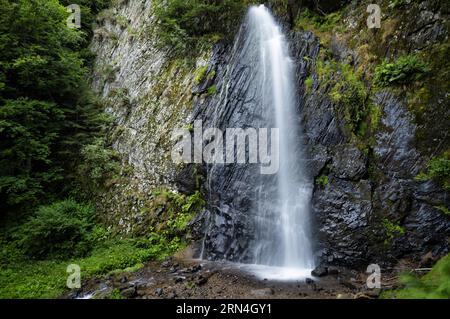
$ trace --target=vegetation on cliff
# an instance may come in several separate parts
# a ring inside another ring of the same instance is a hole
[[[239,26],[239,21],[244,14],[247,4],[251,1],[235,0],[221,0],[217,1],[195,0],[188,1],[180,0],[175,0],[171,1],[156,1],[155,14],[162,44],[168,46],[178,54],[194,54],[200,45],[205,42],[224,40],[231,40]]]
[[[45,298],[57,297],[66,292],[67,266],[74,263],[81,266],[83,279],[95,276],[103,278],[119,272],[137,270],[146,260],[166,258],[186,247],[189,234],[189,222],[202,210],[206,203],[199,188],[191,194],[181,194],[164,186],[154,190],[141,212],[146,221],[128,234],[119,233],[115,227],[107,227],[96,211],[95,198],[105,187],[127,173],[117,153],[109,147],[109,128],[112,120],[103,111],[104,106],[89,88],[89,77],[93,67],[93,57],[88,47],[93,34],[91,28],[95,15],[109,4],[108,0],[80,0],[83,18],[81,30],[69,29],[65,22],[68,14],[64,7],[72,1],[42,0],[0,0],[0,148],[0,298]],[[373,173],[377,168],[372,160],[375,133],[382,131],[379,124],[382,110],[371,101],[382,89],[391,92],[406,104],[418,127],[414,141],[418,149],[429,159],[416,179],[418,183],[431,180],[445,191],[450,189],[450,159],[448,134],[447,101],[449,77],[448,44],[433,44],[418,50],[411,50],[404,37],[409,27],[401,28],[399,22],[409,19],[398,9],[405,5],[403,1],[382,1],[383,10],[392,14],[382,23],[387,26],[380,31],[368,30],[364,25],[366,15],[355,15],[352,28],[347,27],[352,8],[348,6],[327,14],[309,9],[301,11],[295,20],[294,29],[312,31],[321,41],[320,53],[305,81],[306,95],[319,91],[332,101],[337,116],[345,122],[345,135],[369,157],[371,183],[375,184],[383,177]],[[203,44],[232,38],[250,1],[234,0],[207,1],[157,0],[154,12],[162,45],[179,56],[194,55]],[[438,262],[428,274],[420,278],[408,275],[401,277],[404,288],[386,293],[384,297],[407,298],[450,298],[450,257],[446,256]],[[378,217],[384,238],[379,239],[388,249],[394,240],[406,235],[401,218],[393,220],[383,215]],[[217,75],[205,66],[198,69],[194,81],[198,84]],[[314,179],[318,188],[327,190],[334,181],[322,173]],[[336,53],[336,46],[343,42],[352,52],[343,57]],[[106,79],[114,78],[115,70],[110,65],[103,70]],[[125,18],[116,16],[117,24],[125,28],[129,27]],[[440,202],[435,206],[447,216],[450,209]],[[206,89],[207,96],[217,94],[217,87],[212,85]],[[163,92],[166,82],[164,78],[155,90]],[[112,12],[104,12],[99,18],[104,19]],[[171,100],[179,99],[176,91]]]
[[[120,236],[102,222],[96,210],[95,197],[104,190],[109,181],[117,178],[127,167],[121,167],[117,153],[108,146],[108,132],[111,125],[111,118],[103,112],[104,104],[91,92],[89,79],[94,57],[88,47],[93,34],[92,27],[96,14],[111,3],[103,0],[84,0],[78,2],[81,7],[82,29],[71,29],[66,24],[68,13],[65,7],[72,1],[42,0],[1,0],[0,27],[1,44],[0,51],[0,209],[0,298],[44,298],[57,297],[66,291],[67,265],[80,264],[82,280],[94,276],[104,276],[115,272],[139,268],[146,260],[164,258],[185,247],[188,221],[195,215],[204,203],[199,191],[187,197],[165,189],[166,202],[161,209],[169,209],[167,220],[155,221],[153,225],[162,229],[147,228],[139,235]]]

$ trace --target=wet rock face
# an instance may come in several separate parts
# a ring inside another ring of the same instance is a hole
[[[371,263],[386,263],[393,262],[394,258],[410,257],[418,259],[430,251],[435,255],[442,255],[449,251],[448,237],[450,233],[450,222],[432,203],[449,203],[444,191],[431,182],[419,183],[414,178],[423,168],[424,159],[413,146],[413,141],[416,127],[412,118],[401,103],[388,92],[377,94],[374,102],[382,107],[381,129],[376,136],[376,142],[371,160],[375,168],[377,176],[368,179],[368,157],[355,146],[350,143],[339,144],[331,147],[311,145],[311,167],[322,167],[322,170],[316,170],[316,177],[325,171],[329,179],[328,184],[324,186],[317,185],[313,195],[312,206],[318,232],[316,240],[318,260],[325,264],[334,264],[352,267],[364,267]],[[386,239],[388,235],[383,223],[385,219],[396,221],[402,230],[395,238]],[[320,108],[320,96],[308,99],[303,110],[307,114],[310,109]],[[312,134],[308,134],[311,144],[320,134],[320,127],[312,126]]]
[[[204,258],[218,260],[248,261],[254,232],[250,213],[254,204],[256,178],[266,178],[269,183],[271,176],[260,177],[258,165],[189,165],[178,171],[169,157],[171,146],[169,139],[172,130],[201,118],[204,127],[216,127],[224,130],[228,127],[268,127],[268,123],[261,120],[266,115],[259,105],[260,88],[251,80],[254,71],[247,68],[251,62],[246,54],[251,49],[251,42],[242,34],[238,45],[216,44],[211,55],[207,53],[199,58],[195,66],[171,63],[167,52],[156,48],[155,35],[139,32],[152,24],[151,1],[126,1],[114,9],[115,14],[126,17],[131,25],[124,29],[108,20],[103,21],[92,46],[97,55],[93,86],[107,102],[107,111],[115,116],[116,122],[113,132],[113,146],[134,169],[133,176],[104,197],[108,223],[120,223],[125,232],[131,231],[144,217],[142,211],[148,200],[149,190],[158,185],[168,185],[185,193],[192,193],[197,187],[196,174],[206,176],[203,186],[209,206],[191,222],[193,240],[197,242],[198,254],[204,247]],[[333,104],[328,95],[329,88],[321,86],[314,71],[314,64],[320,49],[320,41],[310,32],[291,32],[288,36],[296,69],[296,78],[300,96],[298,104],[304,137],[301,143],[307,151],[308,159],[307,165],[311,180],[320,176],[328,177],[326,185],[315,185],[311,205],[311,214],[314,221],[315,247],[318,263],[356,267],[365,267],[369,264],[406,257],[418,258],[429,252],[435,255],[442,255],[449,251],[450,220],[435,207],[444,203],[449,206],[450,197],[432,182],[418,182],[414,178],[424,167],[426,160],[414,147],[413,142],[417,128],[404,105],[389,92],[378,93],[372,101],[382,109],[380,129],[375,137],[376,142],[370,154],[361,150],[346,134],[345,123],[337,106]],[[435,42],[443,38],[442,17],[427,6],[419,18],[418,26],[412,34],[412,49],[420,48],[428,40]],[[382,220],[389,219],[403,229],[403,233],[388,239]],[[195,81],[196,69],[202,65],[208,65],[207,74],[211,75],[197,85]],[[339,1],[305,1],[311,4],[317,4],[325,11],[332,11]],[[336,43],[332,48],[334,56],[344,57],[352,53],[346,48]],[[312,74],[312,92],[305,92],[304,80]],[[291,10],[296,11],[299,2],[289,1]],[[217,94],[207,94],[211,85],[216,85]]]
[[[450,226],[448,219],[434,207],[433,203],[445,201],[445,194],[431,183],[421,184],[413,179],[423,169],[425,160],[413,146],[416,127],[411,116],[401,102],[390,93],[382,92],[376,95],[373,102],[382,108],[381,125],[371,157],[347,137],[344,119],[339,115],[339,107],[333,104],[328,97],[328,88],[319,88],[316,74],[312,74],[314,80],[312,93],[303,92],[304,83],[320,50],[319,42],[311,32],[293,32],[289,34],[292,56],[297,66],[296,76],[301,96],[298,103],[305,138],[302,145],[308,150],[309,160],[307,164],[311,178],[326,175],[328,179],[327,185],[316,185],[312,199],[312,216],[314,220],[317,263],[358,268],[373,263],[388,264],[397,258],[410,257],[418,259],[429,251],[441,255],[449,250],[448,241]],[[251,187],[256,171],[248,166],[216,166],[207,169],[210,208],[204,245],[206,259],[226,259],[245,262],[253,231],[250,214],[255,191]],[[227,94],[198,100],[196,106],[196,116],[209,124],[214,117],[218,126],[245,127],[254,120],[254,107],[257,103],[258,89],[249,81],[251,75],[246,67],[245,44],[237,48],[217,47],[210,67],[216,71],[215,83],[219,89],[226,83],[230,83]],[[403,234],[396,234],[392,239],[383,225],[383,219],[393,220],[403,230]],[[336,45],[334,50],[344,50],[342,56],[348,55],[348,48]],[[369,170],[369,164],[376,173],[375,178]]]
[[[208,164],[204,167],[206,178],[205,186],[208,204],[208,213],[205,217],[205,237],[202,243],[204,250],[203,258],[215,260],[225,259],[235,261],[248,261],[250,257],[248,249],[253,235],[251,209],[255,204],[254,199],[257,191],[253,185],[257,184],[257,179],[261,177],[259,164]],[[254,44],[245,37],[245,26],[238,35],[239,39],[236,46],[228,45],[218,45],[214,48],[207,73],[214,74],[214,83],[218,93],[213,95],[199,94],[194,101],[194,118],[202,121],[204,130],[208,128],[218,128],[225,132],[227,128],[245,128],[271,127],[263,120],[266,116],[259,100],[261,95],[259,86],[252,79],[259,70],[255,70],[249,67],[252,63],[249,51],[254,49]],[[193,89],[195,94],[204,91],[205,83],[199,83],[198,87]]]
[[[396,258],[409,257],[417,260],[428,252],[441,256],[449,251],[450,222],[447,217],[436,209],[437,203],[449,203],[448,194],[431,182],[420,183],[415,180],[415,176],[424,169],[425,158],[414,148],[414,140],[417,128],[413,118],[402,103],[390,93],[382,92],[375,95],[373,102],[382,109],[381,122],[371,156],[360,150],[358,146],[348,138],[344,122],[341,118],[338,106],[334,105],[328,97],[328,88],[318,87],[316,74],[312,71],[313,83],[311,93],[304,92],[299,104],[309,156],[308,170],[313,177],[325,176],[329,179],[325,185],[316,185],[313,193],[312,204],[312,213],[315,224],[316,255],[319,264],[340,265],[351,267],[365,267],[371,263],[388,264]],[[317,41],[313,35],[307,32],[294,34],[291,41],[298,66],[297,77],[301,89],[309,70],[314,70],[309,61],[316,59],[319,49]],[[391,238],[383,223],[385,219],[396,222],[402,231]],[[333,52],[336,57],[349,55],[348,48],[336,45]],[[308,62],[300,58],[308,55]]]

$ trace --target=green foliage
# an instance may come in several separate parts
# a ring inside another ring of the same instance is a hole
[[[158,20],[158,26],[163,45],[167,45],[171,47],[178,53],[193,53],[203,40],[223,38],[227,39],[231,37],[239,24],[237,22],[243,14],[246,6],[245,1],[239,0],[219,0],[215,1],[199,0],[173,0],[171,1],[155,1],[155,15]]]
[[[120,170],[119,156],[115,151],[110,148],[106,147],[104,138],[95,138],[91,144],[84,146],[81,150],[82,161],[78,168],[79,175],[79,179],[84,190],[88,191],[91,196],[103,187],[106,180],[118,174]]]
[[[213,95],[217,93],[217,89],[216,85],[214,85],[210,86],[207,90],[207,94],[209,95]]]
[[[449,209],[446,207],[442,205],[438,205],[440,206],[435,206],[435,208],[439,210],[445,215],[449,217],[450,217],[450,209]]]
[[[105,295],[105,299],[109,299],[114,300],[123,299],[123,298],[120,292],[120,289],[117,288],[113,289],[106,297]]]
[[[427,172],[419,174],[416,179],[421,181],[428,180],[434,180],[440,184],[445,190],[450,190],[450,151],[446,151],[440,156],[431,159],[427,165]]]
[[[298,29],[315,31],[319,33],[329,32],[339,25],[339,23],[342,19],[341,12],[334,12],[327,15],[320,15],[308,9],[306,9],[300,13],[296,20],[295,27]]]
[[[375,70],[374,81],[375,84],[381,87],[385,87],[400,84],[404,84],[420,79],[423,75],[429,71],[428,66],[416,55],[407,55],[400,57],[394,62],[383,61],[381,65],[377,66]]]
[[[313,80],[312,76],[310,76],[304,81],[306,92],[311,92],[313,85]]]
[[[386,237],[385,244],[388,245],[394,239],[404,235],[406,233],[405,232],[404,228],[399,225],[395,224],[386,218],[382,219],[382,223],[385,233]]]
[[[347,125],[352,132],[356,132],[359,124],[365,117],[367,114],[367,107],[366,102],[368,95],[368,93],[364,83],[360,79],[359,75],[355,73],[351,65],[340,63],[339,67],[342,77],[342,81],[337,81],[330,93],[331,99],[335,102],[339,103],[344,106],[344,115]]]
[[[318,185],[322,187],[324,187],[328,185],[329,183],[329,179],[327,175],[322,175],[318,177],[317,177],[315,181],[316,183],[316,185]]]
[[[206,203],[201,193],[197,191],[190,195],[181,194],[167,190],[161,189],[154,192],[155,201],[161,203],[153,208],[161,208],[160,204],[164,206],[164,212],[159,216],[154,225],[147,230],[148,240],[143,242],[149,248],[152,253],[152,257],[158,259],[162,259],[182,249],[186,246],[185,238],[189,231],[188,224],[200,211],[204,207]]]
[[[341,107],[340,112],[343,116],[346,122],[346,126],[350,132],[357,134],[361,124],[365,120],[369,114],[370,108],[367,102],[369,93],[362,79],[362,75],[353,69],[351,65],[344,63],[339,63],[333,60],[326,60],[323,52],[316,64],[316,69],[321,85],[325,87],[331,84],[332,88],[329,93],[330,99]]]
[[[151,231],[149,235],[147,246],[150,252],[150,256],[154,259],[158,260],[162,260],[169,256],[173,255],[176,252],[181,250],[186,247],[186,242],[182,241],[180,237],[173,235],[169,230],[159,231],[160,232]]]
[[[90,40],[90,24],[93,20],[93,14],[105,6],[107,2],[102,0],[80,1],[83,25],[81,30],[67,28],[66,20],[69,15],[65,7],[56,0],[20,0],[16,1],[0,0],[0,96],[0,200],[2,213],[22,213],[30,211],[38,204],[49,202],[64,195],[73,183],[74,169],[79,163],[79,153],[82,146],[88,143],[101,127],[98,116],[101,106],[93,97],[87,81],[88,69],[94,59],[87,47]],[[71,1],[61,1],[65,6]]]
[[[429,273],[419,278],[410,274],[405,274],[401,276],[401,282],[404,286],[404,288],[383,293],[382,297],[385,298],[412,299],[450,299],[450,254],[449,254],[438,261]]]
[[[390,2],[388,6],[390,9],[394,9],[399,8],[406,5],[408,3],[407,0],[394,0]]]
[[[196,84],[199,84],[203,82],[206,78],[208,74],[207,73],[209,66],[207,65],[200,67],[196,72],[195,80],[194,78]]]
[[[63,126],[64,114],[54,103],[21,98],[14,100],[6,100],[0,108],[0,201],[8,206],[25,205],[30,207],[45,196],[44,188],[59,180],[61,168],[54,166],[52,150],[60,135]]]
[[[335,32],[342,32],[346,30],[345,26],[341,23],[342,19],[342,13],[338,11],[326,15],[322,14],[319,14],[308,9],[303,10],[305,11],[300,12],[295,22],[294,28],[297,30],[313,31],[315,35],[319,37],[322,43],[326,44],[330,43],[331,39],[331,35]]]
[[[136,240],[130,239],[112,239],[97,245],[90,255],[86,257],[77,259],[35,261],[31,263],[24,259],[20,262],[11,263],[3,266],[0,270],[0,298],[56,298],[67,291],[66,282],[68,274],[66,271],[68,265],[73,264],[78,264],[81,269],[82,280],[130,270],[135,270],[142,266],[142,263],[152,258],[152,251],[148,247],[141,244]]]
[[[35,215],[17,229],[13,236],[18,240],[19,244],[27,255],[32,258],[55,257],[68,257],[85,255],[91,248],[90,233],[93,225],[94,209],[89,205],[85,205],[79,204],[72,200],[66,200],[47,206],[43,206],[39,208]]]
[[[181,236],[185,234],[187,230],[187,224],[206,204],[206,203],[201,193],[197,191],[190,195],[181,194],[170,191],[164,191],[163,193],[167,198],[168,203],[167,204],[168,218],[164,229],[168,231],[167,235]]]

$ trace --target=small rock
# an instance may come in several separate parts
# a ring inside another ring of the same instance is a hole
[[[165,208],[166,207],[162,206],[158,208],[157,209],[155,212],[157,216],[159,216],[164,212]]]
[[[173,267],[172,266],[169,270],[170,273],[174,273],[177,272],[177,268]]]
[[[180,276],[176,276],[174,279],[175,283],[179,283],[186,279],[186,277]]]
[[[120,283],[126,283],[128,280],[126,276],[122,276],[120,279]]]
[[[347,288],[354,290],[358,288],[357,287],[351,280],[346,280],[341,278],[337,281],[341,284]]]
[[[157,296],[161,296],[163,292],[163,289],[161,288],[156,288],[155,293]]]
[[[328,275],[338,275],[339,273],[339,269],[336,267],[328,267],[327,271]]]
[[[251,294],[258,297],[262,297],[269,296],[274,294],[274,290],[271,288],[265,288],[263,289],[259,289],[253,290],[252,289]]]
[[[328,273],[328,268],[324,266],[319,266],[312,270],[311,275],[317,277],[322,277],[327,275]]]
[[[177,296],[176,292],[172,292],[168,294],[167,299],[175,299]]]
[[[314,284],[314,280],[310,278],[306,278],[305,283],[309,285],[312,284]]]
[[[164,261],[161,263],[161,267],[165,268],[169,268],[172,264],[172,261],[170,257],[168,258]]]
[[[197,279],[195,283],[199,286],[206,284],[208,280],[207,278],[200,275],[201,276],[197,277]]]
[[[192,267],[192,272],[197,272],[201,270],[202,268],[202,266],[200,265],[196,265]]]
[[[136,296],[136,289],[135,287],[131,287],[126,289],[125,289],[121,291],[121,295],[125,298],[132,298]]]

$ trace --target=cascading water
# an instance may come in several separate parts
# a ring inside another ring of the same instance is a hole
[[[297,92],[294,86],[294,64],[289,56],[287,40],[268,9],[264,5],[251,7],[248,16],[249,29],[251,39],[257,43],[257,66],[263,71],[254,79],[262,88],[262,107],[268,108],[275,118],[273,123],[279,130],[279,170],[273,182],[277,185],[275,193],[273,185],[266,185],[268,181],[263,179],[258,187],[261,191],[259,196],[256,217],[256,230],[254,263],[271,266],[282,267],[273,275],[287,278],[309,274],[314,265],[311,244],[309,238],[309,205],[312,187],[304,173],[304,158],[300,144],[301,138],[299,131],[300,124],[296,107]]]
[[[296,63],[290,58],[288,45],[285,37],[268,9],[264,5],[251,7],[231,51],[225,68],[218,69],[217,87],[220,93],[214,96],[208,106],[201,109],[202,118],[206,126],[224,129],[233,127],[248,128],[279,128],[279,170],[273,175],[261,175],[259,164],[214,164],[207,166],[207,187],[209,191],[209,204],[210,212],[201,251],[201,258],[212,259],[227,259],[265,278],[272,279],[295,279],[307,277],[314,265],[309,234],[309,204],[312,190],[311,183],[304,171],[305,162],[302,149],[301,125],[296,107],[298,103],[295,82],[295,71]]]

